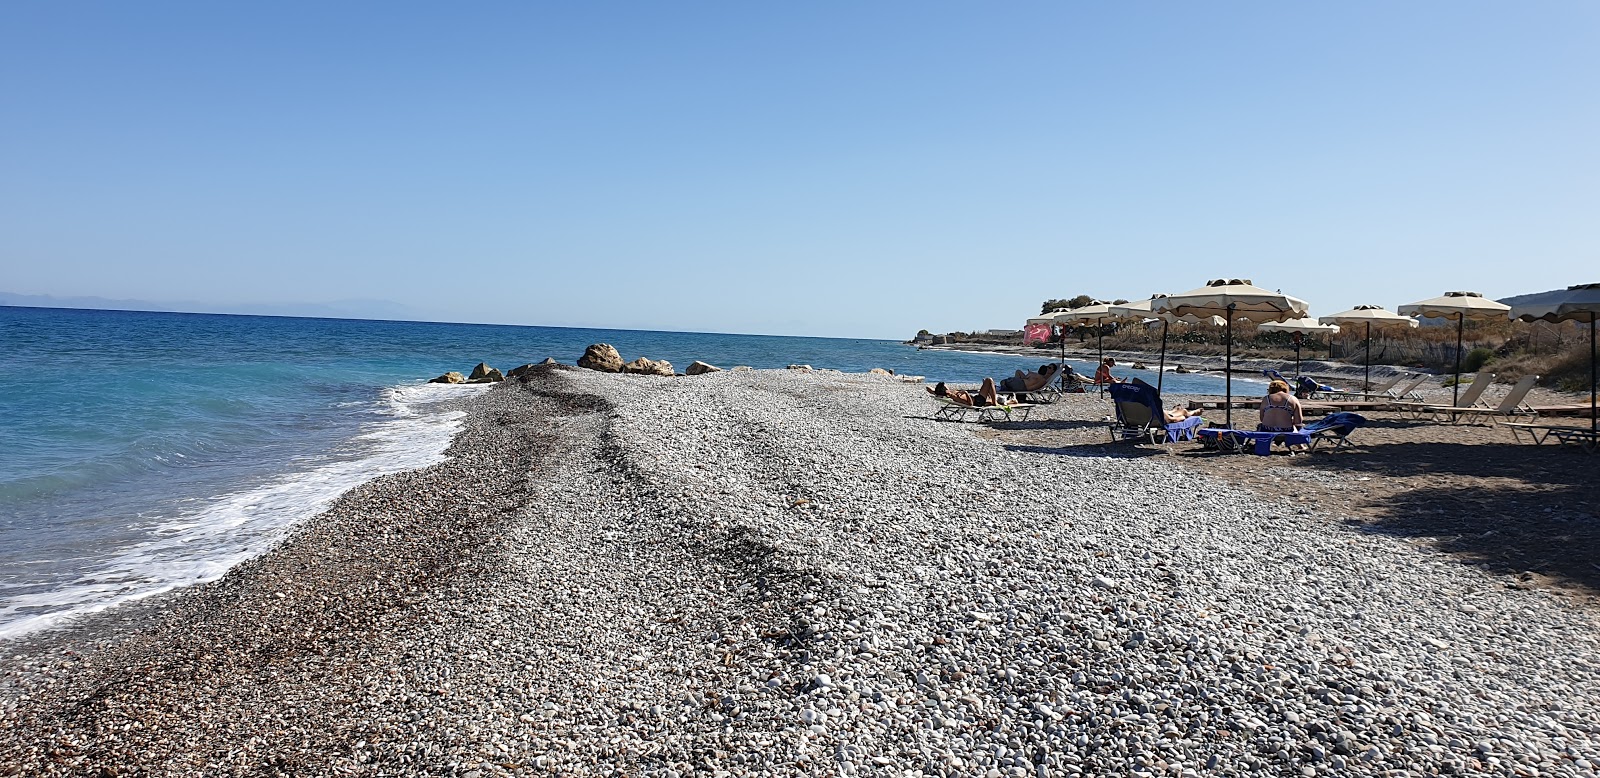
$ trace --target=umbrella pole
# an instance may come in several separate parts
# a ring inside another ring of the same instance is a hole
[[[1452,407],[1457,406],[1459,399],[1459,386],[1461,371],[1464,319],[1465,313],[1458,313],[1458,337],[1455,364]]]
[[[1295,340],[1296,354],[1296,364],[1295,371],[1297,379],[1301,377],[1301,352],[1302,342],[1297,333],[1297,336]]]
[[[1059,357],[1058,358],[1058,382],[1064,392],[1067,387],[1064,381],[1065,377],[1064,366],[1064,355],[1065,327],[1061,326],[1059,331],[1058,340]]]
[[[1097,372],[1105,363],[1103,347],[1103,319],[1097,319],[1097,347],[1100,364],[1096,367]],[[1105,383],[1102,383],[1100,387],[1100,396],[1103,397],[1106,389]],[[1108,379],[1107,383],[1109,383],[1109,371],[1107,369]]]
[[[1160,394],[1164,380],[1164,372],[1165,358],[1167,347],[1167,339],[1169,322],[1163,319],[1163,333],[1160,354],[1160,362],[1158,368],[1158,395]],[[1591,322],[1591,330],[1594,328]]]
[[[1597,402],[1597,391],[1600,391],[1600,381],[1597,381],[1596,354],[1596,315],[1591,311],[1590,331],[1591,349],[1591,406],[1589,410],[1591,418],[1591,432],[1595,433],[1600,430],[1600,406]]]
[[[1232,314],[1234,307],[1231,303],[1227,308],[1226,329],[1225,392],[1226,429],[1233,429],[1231,422],[1231,370],[1232,340]]]
[[[1366,331],[1365,334],[1365,363],[1363,393],[1365,394],[1370,392],[1370,377],[1371,355],[1370,351],[1371,339],[1371,323],[1370,321],[1365,324]]]

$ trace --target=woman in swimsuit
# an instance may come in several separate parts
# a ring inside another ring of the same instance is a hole
[[[1273,380],[1269,385],[1268,394],[1261,400],[1259,431],[1270,432],[1296,432],[1303,424],[1303,413],[1301,403],[1290,391],[1289,385],[1285,381]]]
[[[985,378],[979,390],[975,393],[957,389],[948,389],[943,382],[939,382],[932,388],[924,388],[931,394],[937,397],[945,398],[960,405],[975,407],[999,406],[998,393],[995,383],[992,378]]]
[[[1094,383],[1098,385],[1105,385],[1115,383],[1121,383],[1122,381],[1114,377],[1111,372],[1111,368],[1116,364],[1113,358],[1107,357],[1100,365],[1096,372],[1094,379]]]

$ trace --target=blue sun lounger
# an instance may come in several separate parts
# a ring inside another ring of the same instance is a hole
[[[1147,439],[1153,443],[1167,443],[1186,440],[1195,440],[1195,434],[1206,422],[1201,416],[1192,416],[1181,422],[1173,424],[1168,423],[1156,388],[1135,378],[1131,382],[1107,385],[1107,390],[1111,397],[1117,420],[1109,426],[1113,441],[1121,440]]]

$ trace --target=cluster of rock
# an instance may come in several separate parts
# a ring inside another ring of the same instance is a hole
[[[464,376],[459,372],[451,371],[430,380],[429,383],[463,384],[477,384],[499,382],[505,380],[505,375],[499,370],[481,362],[471,371],[469,376]]]
[[[589,345],[577,362],[578,366],[601,372],[670,376],[677,375],[672,364],[666,360],[652,360],[642,356],[630,362],[624,362],[620,354],[614,346],[604,343]],[[719,367],[697,360],[688,367],[684,374],[690,376],[723,371]]]
[[[459,384],[476,384],[500,382],[510,378],[515,379],[537,367],[558,364],[554,358],[547,358],[541,362],[525,364],[504,373],[498,369],[481,362],[473,369],[470,375],[464,376],[460,372],[451,371],[430,380],[429,383]]]
[[[696,359],[680,374],[675,372],[674,366],[668,360],[653,360],[642,356],[630,362],[624,362],[620,353],[613,345],[603,343],[589,345],[577,362],[577,366],[600,372],[666,376],[683,375],[692,376],[724,371],[721,368]],[[504,373],[484,363],[479,363],[470,375],[464,376],[459,372],[451,371],[430,380],[430,383],[461,384],[477,384],[503,381],[507,378],[517,379],[536,367],[559,364],[554,358],[546,358],[542,363],[527,364]],[[921,382],[922,376],[896,376],[892,369],[874,368],[867,372],[874,375],[893,376],[905,382]],[[800,372],[840,372],[835,370],[818,370],[807,364],[792,364],[787,366],[788,370]],[[740,365],[730,368],[735,371],[752,370],[747,366]]]

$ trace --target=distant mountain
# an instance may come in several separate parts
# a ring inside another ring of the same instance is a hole
[[[0,292],[0,305],[10,306],[197,313],[211,313],[329,318],[419,320],[430,318],[423,312],[410,306],[385,300],[347,299],[321,303],[299,302],[218,305],[191,301],[152,301],[85,296],[79,297],[58,297],[50,295],[30,295]]]

